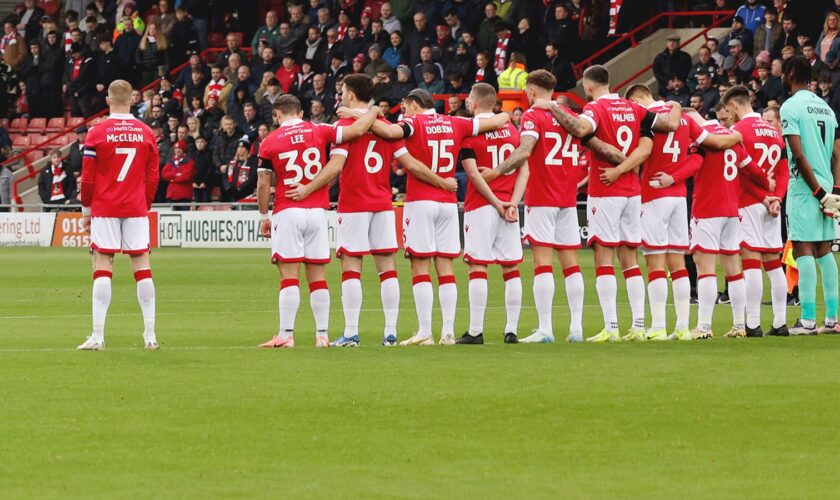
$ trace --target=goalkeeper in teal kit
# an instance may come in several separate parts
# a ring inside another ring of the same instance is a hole
[[[835,218],[840,218],[840,134],[835,114],[825,102],[807,89],[811,76],[811,66],[803,56],[795,56],[785,61],[783,67],[783,82],[793,95],[781,107],[782,130],[787,144],[791,174],[786,206],[788,237],[792,242],[799,273],[799,284],[801,304],[801,318],[789,332],[793,335],[813,335],[819,333],[840,333],[840,326],[837,322],[838,306],[838,269],[830,247],[835,237]],[[817,328],[816,312],[817,266],[820,270],[826,310],[824,327]]]

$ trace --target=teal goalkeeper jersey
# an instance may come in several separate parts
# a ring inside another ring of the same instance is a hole
[[[800,175],[798,166],[792,156],[787,136],[799,135],[804,153],[809,162],[820,185],[828,192],[832,191],[834,183],[831,161],[833,146],[838,125],[834,112],[823,100],[808,90],[801,90],[783,103],[780,111],[783,131],[787,145],[789,164],[791,173],[788,193],[795,195],[811,195],[811,190]]]

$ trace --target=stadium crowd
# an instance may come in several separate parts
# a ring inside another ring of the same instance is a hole
[[[251,200],[256,181],[255,148],[273,127],[272,104],[287,92],[301,97],[308,120],[331,123],[340,104],[343,76],[363,72],[375,80],[374,99],[385,108],[393,108],[412,88],[423,88],[434,94],[464,94],[474,82],[486,82],[501,90],[522,90],[529,70],[547,68],[557,79],[557,92],[574,88],[576,81],[573,64],[607,41],[611,4],[609,0],[392,0],[292,0],[272,3],[260,26],[252,9],[238,9],[234,2],[198,0],[39,0],[26,0],[4,19],[4,34],[0,44],[0,80],[6,91],[0,95],[0,117],[50,118],[60,116],[88,117],[105,108],[105,89],[116,78],[127,79],[136,89],[131,111],[151,126],[158,138],[162,179],[157,201]],[[826,2],[827,15],[821,29],[803,29],[802,8],[814,2],[774,0],[770,6],[754,0],[739,5],[726,1],[625,0],[616,24],[620,33],[640,23],[648,13],[681,9],[739,9],[730,33],[722,41],[710,40],[695,65],[674,35],[653,65],[661,96],[696,108],[705,116],[715,116],[715,106],[728,87],[743,82],[751,88],[758,108],[775,114],[784,97],[780,78],[781,60],[799,52],[810,59],[816,71],[812,87],[838,111],[840,92],[833,92],[840,75],[839,0]],[[81,171],[80,147],[86,128],[76,129],[79,139],[64,159],[50,151],[50,168],[43,169],[38,190],[45,205],[73,204],[79,192],[72,181]],[[200,55],[212,33],[225,33],[224,50],[204,60]],[[10,168],[0,167],[0,204],[10,203]],[[405,191],[405,172],[395,166],[392,175],[395,198]],[[461,99],[453,95],[444,106],[449,114],[468,114]],[[11,153],[8,133],[0,128],[3,161]],[[167,176],[167,165],[176,170],[187,167],[177,179]],[[463,199],[466,179],[461,171],[459,199]],[[523,109],[511,110],[516,125]],[[183,63],[187,65],[173,76],[169,73]]]

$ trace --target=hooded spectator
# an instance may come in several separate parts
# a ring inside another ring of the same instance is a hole
[[[192,159],[186,155],[187,146],[186,141],[178,140],[173,145],[173,155],[162,169],[161,178],[168,183],[166,194],[166,201],[170,203],[188,203],[193,201],[193,181],[195,177],[195,165]],[[175,207],[174,210],[189,210],[189,207]]]

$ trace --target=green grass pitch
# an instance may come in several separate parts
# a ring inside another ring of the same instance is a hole
[[[371,262],[365,270],[361,349],[315,349],[307,294],[303,290],[296,350],[258,350],[254,346],[276,333],[278,278],[265,250],[159,250],[153,254],[161,351],[142,351],[140,316],[127,257],[117,258],[105,353],[73,351],[90,331],[90,270],[88,256],[81,250],[3,248],[0,257],[0,498],[108,497],[157,498],[241,497],[414,498],[769,498],[834,497],[840,490],[837,472],[840,338],[831,336],[602,345],[502,345],[504,313],[499,269],[492,269],[485,346],[386,348],[378,346],[382,328],[378,284]],[[602,325],[594,289],[591,254],[583,250],[580,257],[587,284],[585,323],[587,336],[596,333]],[[407,263],[399,258],[402,293],[400,337],[404,339],[416,328]],[[535,327],[529,258],[523,266],[524,303],[520,335]],[[332,296],[331,338],[342,329],[338,263],[332,263],[329,278]],[[466,267],[458,263],[458,334],[468,323]],[[565,338],[568,315],[559,271],[554,320],[558,339]],[[721,335],[731,323],[729,308],[717,307],[714,330]],[[619,296],[622,330],[629,324],[627,299],[619,276]],[[435,307],[435,333],[439,334],[439,311]],[[799,312],[790,310],[790,325]]]

